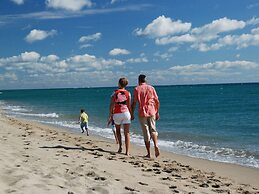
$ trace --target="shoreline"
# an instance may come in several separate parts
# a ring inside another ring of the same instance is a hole
[[[131,145],[131,157],[116,153],[117,149],[117,145],[110,139],[94,136],[85,136],[81,134],[77,134],[60,127],[55,127],[22,119],[7,117],[0,113],[1,133],[1,146],[0,172],[5,175],[0,182],[0,191],[6,193],[33,193],[32,191],[39,193],[65,193],[69,192],[69,188],[65,186],[68,181],[72,181],[74,185],[70,186],[71,192],[80,193],[92,193],[106,193],[106,191],[114,193],[127,193],[139,191],[141,193],[170,193],[179,191],[180,193],[197,192],[213,193],[228,192],[241,193],[247,191],[250,193],[259,193],[259,183],[257,180],[259,176],[259,169],[241,166],[240,165],[217,162],[175,154],[170,152],[161,151],[161,157],[158,158],[146,159],[142,157],[145,153],[145,148],[137,145]],[[68,175],[66,171],[70,172],[73,167],[73,174]],[[152,157],[154,157],[154,153],[152,149]],[[57,183],[53,186],[52,182]]]

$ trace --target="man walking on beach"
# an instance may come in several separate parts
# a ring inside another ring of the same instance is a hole
[[[132,121],[134,118],[134,112],[136,105],[137,101],[138,102],[139,108],[138,112],[139,116],[139,119],[143,132],[144,139],[147,152],[147,153],[146,157],[150,158],[151,157],[150,150],[150,141],[151,137],[154,143],[155,155],[157,158],[160,154],[157,141],[158,141],[158,134],[156,128],[156,120],[160,119],[159,115],[160,101],[159,103],[158,97],[156,91],[152,86],[147,84],[145,75],[141,74],[138,78],[138,85],[134,90],[134,95],[132,105]]]

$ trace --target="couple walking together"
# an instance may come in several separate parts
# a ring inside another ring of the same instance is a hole
[[[134,111],[138,102],[138,114],[140,123],[143,133],[144,140],[147,152],[146,157],[151,158],[150,147],[150,139],[152,139],[154,143],[155,156],[158,157],[160,153],[158,146],[157,139],[158,134],[156,130],[156,122],[159,118],[159,111],[160,105],[156,91],[152,86],[147,84],[146,76],[141,74],[138,78],[138,86],[134,90],[134,94],[132,104],[131,101],[131,97],[130,92],[125,89],[129,81],[125,78],[120,78],[118,84],[118,89],[114,91],[111,97],[109,113],[109,121],[114,121],[116,129],[116,134],[118,139],[119,147],[118,152],[121,153],[122,151],[122,146],[121,133],[120,129],[123,124],[125,139],[126,155],[129,155],[130,140],[130,136],[129,132],[131,120],[134,120]]]

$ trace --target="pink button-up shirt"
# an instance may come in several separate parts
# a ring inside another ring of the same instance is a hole
[[[145,83],[143,83],[141,84],[135,88],[134,93],[134,102],[135,104],[137,100],[139,104],[139,116],[142,117],[146,117],[155,116],[158,110],[158,97],[154,87],[151,86]]]

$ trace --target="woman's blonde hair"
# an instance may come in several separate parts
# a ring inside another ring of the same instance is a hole
[[[127,79],[123,77],[124,78],[120,78],[119,81],[119,85],[124,88],[128,85],[128,80]]]

